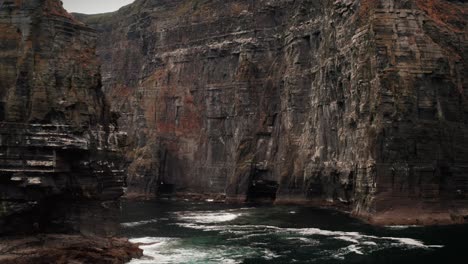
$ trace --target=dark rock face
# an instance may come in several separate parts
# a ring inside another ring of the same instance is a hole
[[[125,239],[113,238],[91,237],[86,237],[75,235],[61,235],[52,234],[48,235],[43,235],[35,237],[21,238],[4,238],[0,243],[0,262],[4,264],[28,264],[32,263],[39,264],[47,264],[52,263],[59,264],[80,263],[107,264],[114,264],[127,263],[134,258],[138,258],[142,256],[142,250]]]
[[[188,192],[225,193],[230,200],[275,200],[279,202],[313,202],[349,206],[356,213],[378,223],[447,222],[464,222],[468,213],[468,148],[467,55],[467,5],[464,1],[422,0],[395,1],[391,0],[297,0],[252,1],[242,0],[207,1],[201,0],[139,0],[115,13],[91,16],[75,15],[99,31],[98,52],[103,63],[103,85],[112,102],[112,109],[121,111],[120,126],[129,133],[131,144],[127,155],[130,160],[129,191],[136,193],[156,193],[162,189]]]
[[[101,89],[100,65],[95,54],[96,35],[94,30],[77,21],[64,10],[58,0],[37,0],[19,1],[1,0],[0,6],[0,234],[39,231],[48,231],[112,232],[112,226],[101,225],[104,221],[115,217],[119,198],[123,193],[124,175],[122,169],[122,160],[118,151],[124,141],[124,134],[119,132],[110,112]]]

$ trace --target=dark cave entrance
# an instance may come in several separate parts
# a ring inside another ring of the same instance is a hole
[[[247,202],[271,203],[273,203],[276,199],[276,197],[279,186],[278,182],[273,180],[269,180],[269,171],[265,170],[260,170],[256,169],[252,177],[247,193]]]

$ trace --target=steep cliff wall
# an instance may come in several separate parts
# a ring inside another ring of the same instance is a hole
[[[110,209],[123,193],[123,174],[118,150],[125,134],[117,131],[101,89],[100,63],[97,59],[95,47],[96,41],[95,31],[78,22],[64,10],[59,0],[1,0],[0,5],[0,233],[17,233],[35,231],[72,231],[91,232],[108,230],[98,230],[97,223],[112,216],[117,212]],[[104,229],[112,227],[100,226]]]
[[[75,15],[99,31],[98,52],[103,63],[103,85],[112,102],[112,109],[121,111],[121,127],[130,134],[131,146],[127,154],[130,160],[129,191],[139,193],[152,193],[165,191],[223,193],[231,200],[275,200],[279,202],[314,202],[350,206],[355,213],[381,223],[427,221],[449,222],[466,220],[468,205],[468,113],[466,68],[467,54],[467,5],[464,1],[316,0],[225,0],[139,0],[117,12],[91,16]]]

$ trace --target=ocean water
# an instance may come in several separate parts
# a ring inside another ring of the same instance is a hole
[[[130,264],[177,263],[316,263],[322,264],[347,263],[466,263],[468,259],[468,226],[421,227],[417,226],[373,227],[336,211],[297,206],[254,206],[228,205],[205,202],[167,201],[146,202],[127,201],[123,203],[121,220],[122,234],[130,238],[132,242],[139,243],[144,251],[144,258],[131,260]]]

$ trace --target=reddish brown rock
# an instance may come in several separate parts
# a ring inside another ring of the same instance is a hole
[[[124,239],[93,237],[88,237],[69,235],[39,235],[34,237],[20,238],[5,238],[0,241],[0,262],[4,264],[48,264],[52,263],[59,264],[67,264],[71,263],[78,264],[84,263],[103,264],[121,264],[129,262],[132,258],[139,258],[143,255],[141,249]]]

